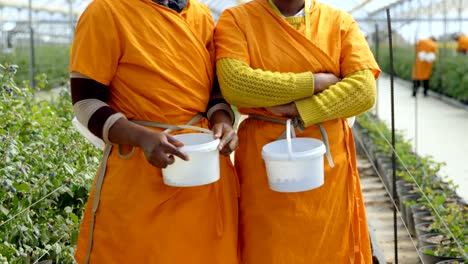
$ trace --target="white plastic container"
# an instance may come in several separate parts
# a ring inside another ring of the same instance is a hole
[[[201,133],[190,133],[186,134],[181,134],[173,136],[177,139],[185,144],[180,150],[189,156],[189,161],[184,161],[177,157],[175,159],[175,163],[162,170],[163,180],[166,185],[178,187],[189,187],[209,184],[217,181],[220,177],[219,152],[217,148],[220,141],[219,139],[213,139],[213,134]]]
[[[349,127],[352,128],[355,122],[356,117],[354,116],[352,117],[347,118],[347,122]]]
[[[426,61],[431,62],[435,61],[436,57],[436,55],[432,52],[428,52],[426,55]]]
[[[323,157],[326,150],[322,141],[312,138],[295,138],[294,129],[291,129],[291,121],[288,119],[286,127],[287,138],[285,139],[272,142],[264,146],[262,150],[262,156],[265,162],[269,185],[273,191],[282,192],[299,192],[311,190],[319,187],[324,184],[324,162]],[[291,139],[291,130],[294,135]]]
[[[422,51],[418,53],[418,56],[419,60],[424,62],[427,61],[427,53],[424,51]]]

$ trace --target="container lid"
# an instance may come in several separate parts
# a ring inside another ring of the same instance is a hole
[[[325,146],[322,141],[312,138],[291,138],[292,148],[292,160],[296,160],[305,159],[315,158],[323,155],[326,151]],[[283,139],[272,142],[265,145],[262,150],[262,157],[267,160],[285,160],[283,161],[289,160],[289,157],[287,144],[287,140]]]
[[[220,139],[214,139],[212,134],[200,133],[189,133],[185,134],[178,134],[173,137],[182,142],[185,145],[179,149],[181,151],[188,154],[193,153],[208,152],[216,150],[220,142]]]

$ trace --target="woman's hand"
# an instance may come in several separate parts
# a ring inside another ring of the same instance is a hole
[[[175,162],[174,155],[184,160],[188,160],[188,156],[180,151],[179,148],[183,146],[183,143],[171,136],[162,132],[156,131],[131,122],[124,118],[120,118],[109,130],[109,141],[115,144],[128,145],[141,148],[145,155],[145,156],[149,163],[158,168],[165,168],[169,165]]]
[[[232,126],[231,118],[229,114],[222,110],[220,110],[213,113],[210,121],[212,125],[212,129],[215,139],[220,138],[220,143],[218,146],[218,150],[224,155],[228,156],[237,148],[238,144],[238,139],[237,135]]]
[[[267,111],[271,114],[282,117],[289,117],[293,118],[299,116],[299,113],[296,106],[294,102],[292,103],[276,106],[266,108]]]
[[[330,86],[335,84],[341,80],[341,79],[334,75],[335,74],[327,73],[318,73],[314,74],[314,94],[319,93],[329,88]]]
[[[155,131],[148,129],[145,134],[141,139],[139,146],[143,151],[147,160],[153,165],[159,168],[165,168],[175,162],[175,156],[176,156],[186,161],[190,158],[186,154],[181,152],[179,148],[183,146],[183,143],[177,140],[172,136],[159,131]]]
[[[333,74],[329,73],[315,73],[314,76],[314,94],[319,93],[329,88],[331,86],[342,80]],[[296,106],[294,102],[287,104],[276,106],[265,108],[269,113],[276,116],[285,117],[289,117],[293,118],[299,116],[299,113]]]

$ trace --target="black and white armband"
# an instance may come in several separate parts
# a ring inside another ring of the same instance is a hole
[[[126,118],[124,114],[117,112],[106,103],[109,99],[109,87],[78,73],[70,73],[71,83],[71,87],[72,101],[75,114],[78,120],[83,126],[87,127],[89,131],[106,143],[110,143],[109,136],[109,130],[119,118]]]

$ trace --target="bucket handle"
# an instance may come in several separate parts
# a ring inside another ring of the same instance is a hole
[[[286,121],[286,136],[288,151],[288,157],[290,162],[293,158],[292,143],[291,137],[292,138],[296,138],[295,130],[291,122],[291,118]]]

